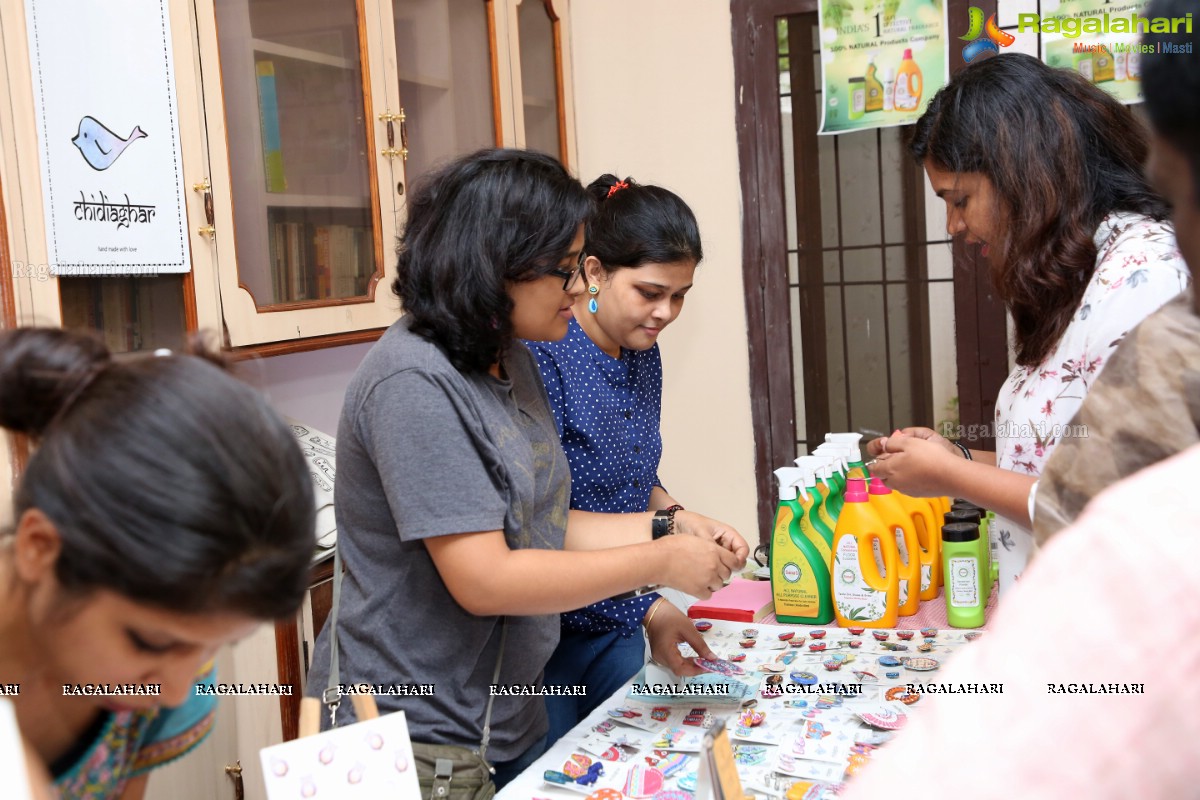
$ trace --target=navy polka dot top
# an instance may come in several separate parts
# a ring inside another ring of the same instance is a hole
[[[662,450],[660,427],[662,370],[658,344],[645,351],[622,349],[619,360],[608,355],[588,337],[575,319],[570,320],[567,335],[558,342],[526,342],[537,360],[563,446],[570,465],[572,481],[571,508],[602,513],[635,513],[648,511],[651,490],[660,484],[657,472]],[[562,616],[564,629],[578,631],[620,631],[627,636],[638,632],[641,619],[659,595],[649,594],[621,601],[603,601]]]

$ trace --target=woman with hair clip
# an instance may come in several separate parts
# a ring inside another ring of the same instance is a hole
[[[611,513],[671,512],[683,509],[660,482],[662,365],[657,341],[659,333],[678,317],[703,254],[697,221],[685,202],[669,190],[608,174],[588,186],[598,210],[586,226],[582,264],[588,290],[576,302],[566,337],[554,342],[527,342],[537,359],[571,471],[571,508]],[[644,626],[651,635],[652,655],[656,661],[670,658],[675,643],[700,639],[688,617],[655,592],[611,599],[562,615],[561,641],[545,672],[547,685],[588,685],[587,696],[549,696],[546,701],[553,740],[565,734],[641,668],[645,660]],[[680,674],[696,674],[695,667]]]
[[[346,570],[337,629],[341,683],[434,684],[431,696],[382,695],[383,711],[403,710],[418,752],[418,773],[428,787],[435,777],[419,755],[441,745],[466,761],[471,750],[494,764],[495,785],[502,786],[542,753],[547,743],[546,712],[540,699],[491,692],[491,685],[535,687],[559,639],[558,613],[651,584],[663,584],[706,597],[746,560],[748,546],[734,529],[694,513],[618,515],[569,510],[570,475],[534,358],[519,339],[554,340],[566,334],[575,299],[583,290],[578,263],[593,200],[556,160],[539,152],[484,150],[450,163],[417,184],[409,199],[394,289],[406,311],[366,356],[348,389],[338,432],[337,519]],[[330,681],[331,635],[327,625],[317,640],[307,693],[317,697]],[[683,669],[678,650],[672,664]],[[352,715],[338,710],[339,723]]]
[[[1129,109],[1073,71],[1053,69],[1027,54],[1002,54],[966,67],[936,94],[913,130],[909,151],[923,165],[934,192],[946,202],[948,233],[981,246],[993,283],[1012,317],[1016,365],[996,398],[996,453],[971,450],[926,428],[908,428],[868,444],[876,461],[870,470],[893,488],[915,496],[958,496],[997,512],[1001,590],[1011,587],[1031,555],[1030,509],[1037,478],[1091,386],[1126,332],[1189,286],[1190,276],[1177,248],[1166,204],[1149,186],[1143,172],[1149,135]]]
[[[47,766],[62,798],[140,798],[150,770],[189,752],[212,728],[216,700],[195,688],[214,679],[211,663],[217,649],[249,634],[262,622],[295,614],[303,599],[314,545],[314,500],[304,459],[290,431],[259,394],[204,357],[170,354],[113,360],[103,345],[89,337],[56,329],[18,329],[0,333],[0,426],[31,436],[36,446],[14,495],[14,525],[0,534],[0,684],[19,684],[14,704],[20,729],[33,754]],[[134,693],[96,693],[106,688],[134,687]]]

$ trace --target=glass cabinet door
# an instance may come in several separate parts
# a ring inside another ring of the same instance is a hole
[[[221,324],[232,347],[271,345],[270,352],[302,350],[366,340],[396,320],[399,309],[386,274],[394,274],[396,198],[404,190],[400,141],[390,142],[391,114],[384,85],[382,32],[390,29],[389,9],[374,0],[195,0],[197,49],[202,77],[205,146],[212,168],[213,252]]]
[[[257,307],[364,298],[376,269],[374,257],[378,216],[373,207],[358,21],[355,0],[216,0],[215,9],[227,135],[239,282],[253,297]]]
[[[562,67],[559,19],[551,0],[522,0],[518,10],[519,52],[525,139],[525,147],[554,155],[566,164],[566,155],[564,145],[565,133],[562,110]]]
[[[497,144],[499,139],[493,88],[493,45],[489,31],[494,11],[492,0],[392,0],[399,96],[405,113],[407,157],[406,172],[409,181],[417,179],[432,167],[454,157]]]

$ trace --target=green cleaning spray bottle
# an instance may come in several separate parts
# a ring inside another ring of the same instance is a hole
[[[770,552],[771,583],[776,617],[780,622],[810,624],[828,624],[833,618],[829,573],[831,560],[827,544],[824,556],[803,526],[806,508],[811,509],[814,499],[797,484],[803,481],[803,470],[792,468],[779,468],[775,473],[779,481],[779,501],[773,527]]]

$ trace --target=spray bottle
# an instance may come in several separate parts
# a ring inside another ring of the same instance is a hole
[[[894,537],[870,506],[865,480],[852,477],[848,483],[844,507],[838,521],[834,543],[833,591],[834,611],[840,625],[879,628],[895,627],[898,616],[898,557]],[[876,541],[882,554],[887,577],[879,573],[873,553]]]
[[[832,478],[832,471],[829,465],[827,457],[811,455],[798,458],[794,461],[798,467],[811,470],[816,478],[816,488],[821,500],[821,504],[831,528],[834,528],[842,506],[842,496]]]
[[[811,507],[812,498],[795,483],[797,478],[803,479],[802,471],[791,468],[782,468],[775,471],[780,483],[779,500],[773,528],[770,552],[771,585],[777,619],[782,622],[812,624],[828,624],[833,618],[828,556],[823,556],[803,529],[806,505]]]
[[[862,458],[860,445],[862,437],[862,433],[848,432],[837,432],[835,433],[827,433],[825,438],[827,443],[836,444],[848,449],[848,468],[847,477],[870,478]]]

